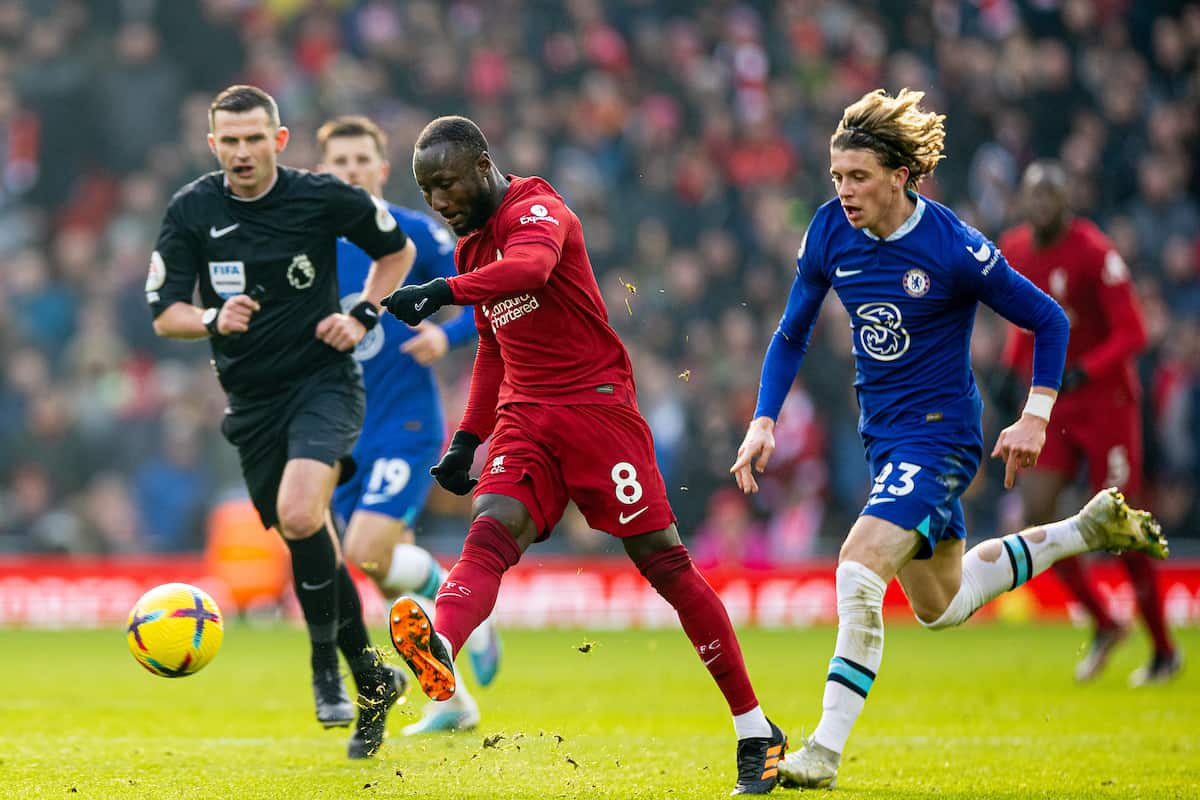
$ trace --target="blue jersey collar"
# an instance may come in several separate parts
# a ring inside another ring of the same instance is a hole
[[[923,198],[914,192],[908,192],[909,196],[914,197],[916,204],[915,209],[902,225],[897,228],[894,232],[887,237],[884,241],[892,242],[898,240],[913,230],[920,221],[926,208],[926,204]],[[872,239],[878,241],[880,237],[863,227],[862,232]]]

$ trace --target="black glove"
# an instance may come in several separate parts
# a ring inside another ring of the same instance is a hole
[[[1089,377],[1084,369],[1077,366],[1065,368],[1061,381],[1061,386],[1060,391],[1064,393],[1077,389],[1088,381]]]
[[[430,468],[430,473],[443,488],[457,495],[468,495],[479,481],[470,477],[470,471],[474,458],[474,454],[481,442],[479,438],[468,432],[460,430],[455,433],[447,450],[437,465]]]
[[[406,324],[413,325],[432,315],[441,307],[453,303],[453,296],[450,286],[445,278],[438,278],[425,284],[404,286],[383,299],[382,304],[388,312]]]

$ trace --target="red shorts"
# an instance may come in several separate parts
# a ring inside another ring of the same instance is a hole
[[[665,529],[676,520],[667,497],[664,481],[657,467],[650,428],[634,406],[621,404],[565,405],[514,403],[501,407],[475,495],[493,493],[515,498],[528,509],[540,533],[539,540],[546,538],[562,516],[569,500],[574,501],[591,527],[621,538]]]
[[[1074,477],[1078,473],[1081,461],[1086,462],[1090,489],[1096,491],[1109,486],[1116,486],[1134,503],[1138,502],[1142,486],[1142,428],[1139,408],[1135,402],[1114,407],[1092,406],[1061,409],[1055,408],[1047,433],[1046,443],[1037,463],[1038,468]]]

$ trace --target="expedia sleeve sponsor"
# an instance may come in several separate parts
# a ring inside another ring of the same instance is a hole
[[[556,226],[561,224],[557,218],[552,215],[546,206],[539,203],[532,204],[527,213],[520,216],[519,221],[522,225],[526,224],[543,222],[552,224]]]

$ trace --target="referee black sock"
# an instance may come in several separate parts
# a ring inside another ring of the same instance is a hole
[[[382,665],[382,658],[372,646],[363,618],[360,595],[344,562],[339,565],[337,573],[338,593],[338,612],[337,645],[349,665],[357,686],[372,685],[379,681],[378,670]]]
[[[304,539],[285,539],[291,553],[294,588],[308,627],[312,650],[312,664],[314,668],[326,668],[337,663],[338,609],[338,563],[336,551],[328,531],[323,527],[314,534]]]

